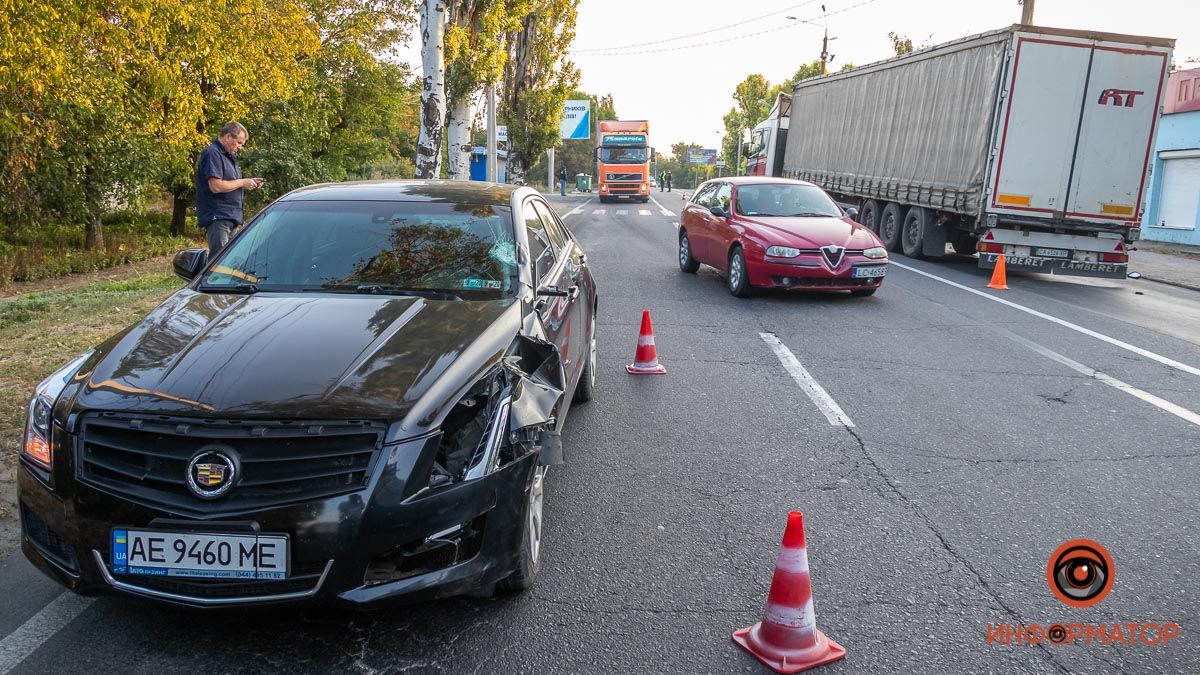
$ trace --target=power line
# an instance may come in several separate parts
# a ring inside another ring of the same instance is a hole
[[[722,40],[657,49],[628,52],[616,52],[593,54],[585,54],[589,56],[626,56],[679,51],[712,46],[775,32],[795,27],[794,23],[788,25],[736,36]],[[845,8],[814,17],[815,19],[843,13],[879,1],[877,0],[863,0],[863,1]],[[796,19],[801,23],[811,23],[812,20],[806,20]],[[574,54],[577,52],[568,52]]]
[[[743,21],[689,34],[648,42],[638,43],[621,46],[594,48],[572,50],[568,52],[574,54],[621,50],[660,44],[720,31],[753,22],[810,4],[817,0],[806,0],[806,1],[763,15]]]

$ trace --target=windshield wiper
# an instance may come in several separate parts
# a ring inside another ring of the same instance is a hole
[[[254,294],[259,291],[257,285],[252,283],[238,283],[234,284],[201,284],[197,290],[206,293]]]
[[[800,212],[802,213],[789,214],[788,218],[789,217],[838,217],[833,215],[824,213],[810,212]]]
[[[395,285],[371,284],[354,285],[346,284],[333,284],[317,288],[306,288],[305,291],[350,292],[364,294],[374,294],[419,297],[438,300],[457,301],[462,301],[462,297],[446,292],[422,289],[416,289]]]

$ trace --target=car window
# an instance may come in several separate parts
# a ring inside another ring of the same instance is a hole
[[[736,203],[736,210],[740,215],[767,217],[790,217],[815,216],[842,217],[842,211],[822,189],[816,186],[797,183],[746,184],[739,186]]]
[[[534,276],[536,280],[541,281],[555,265],[555,250],[547,233],[545,224],[537,212],[532,201],[526,201],[524,207],[524,216],[531,259],[534,270]]]
[[[568,237],[560,224],[547,205],[538,201],[533,201],[536,210],[541,217],[551,240],[556,250],[561,252],[567,247]]]
[[[496,298],[513,290],[517,266],[511,214],[507,206],[375,201],[282,201],[268,208],[247,227],[246,232],[216,258],[200,282],[207,287],[233,286],[251,284],[264,291],[354,290],[365,286],[450,293],[468,299]]]
[[[709,203],[709,199],[715,191],[717,187],[717,183],[711,183],[702,186],[693,198],[693,203],[699,206],[708,207],[713,205]]]
[[[716,192],[712,200],[714,206],[718,206],[728,213],[730,209],[731,194],[732,190],[730,184],[726,183],[720,186]]]

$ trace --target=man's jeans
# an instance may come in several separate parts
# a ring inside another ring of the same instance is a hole
[[[560,179],[560,195],[565,197],[566,189],[566,179]]]
[[[206,226],[207,234],[207,240],[209,251],[208,259],[211,260],[223,249],[230,239],[233,232],[237,227],[237,222],[225,219],[212,221]]]

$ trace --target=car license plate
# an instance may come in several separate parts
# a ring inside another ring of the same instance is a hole
[[[176,531],[113,529],[112,534],[112,560],[114,573],[161,576],[242,579],[286,579],[289,571],[289,538],[279,534],[181,532]]]
[[[887,265],[882,266],[860,267],[853,268],[852,275],[853,278],[882,277],[886,275],[887,271]]]
[[[1066,249],[1048,248],[1035,248],[1035,255],[1046,257],[1067,257],[1070,255],[1070,251]]]

